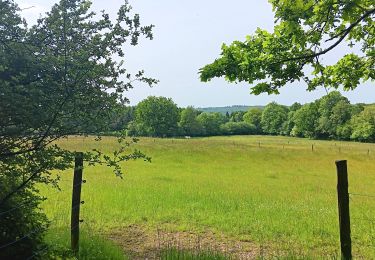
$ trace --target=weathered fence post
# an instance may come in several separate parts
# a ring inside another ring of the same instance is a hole
[[[73,183],[72,201],[71,222],[71,248],[74,253],[78,253],[79,249],[79,231],[80,215],[81,193],[82,180],[83,164],[83,152],[78,152],[75,156],[75,163]]]
[[[347,160],[340,160],[335,162],[337,170],[337,183],[338,205],[339,221],[340,235],[340,239],[341,251],[342,259],[352,259],[351,233],[350,228],[350,221],[349,202],[348,183]]]

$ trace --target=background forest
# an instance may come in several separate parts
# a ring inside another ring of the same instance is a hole
[[[221,109],[222,112],[209,112],[219,108],[203,109],[197,109],[192,107],[180,108],[170,99],[163,97],[150,97],[144,100],[134,107],[122,107],[113,117],[111,128],[113,132],[125,130],[128,136],[151,136],[155,137],[188,136],[244,135],[277,135],[312,138],[318,139],[353,140],[357,141],[370,142],[375,141],[375,105],[351,104],[349,100],[337,91],[333,91],[316,101],[302,105],[298,103],[288,106],[281,105],[273,102],[263,107],[250,107],[248,111],[231,111],[231,107]]]

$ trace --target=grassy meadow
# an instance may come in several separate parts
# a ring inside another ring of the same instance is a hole
[[[132,161],[124,164],[125,175],[123,179],[118,178],[105,166],[85,167],[84,177],[87,181],[82,188],[82,198],[85,202],[81,209],[82,231],[88,233],[88,239],[95,240],[95,233],[108,238],[115,233],[118,244],[123,244],[121,233],[130,226],[141,227],[144,232],[153,234],[158,230],[178,233],[190,232],[204,236],[210,231],[210,236],[238,241],[255,252],[256,256],[290,255],[309,258],[339,257],[339,238],[337,208],[335,159],[348,159],[350,193],[374,196],[374,197],[352,195],[350,201],[352,235],[354,256],[370,259],[375,257],[375,145],[347,142],[310,140],[286,137],[256,136],[234,136],[184,139],[165,139],[143,138],[134,146],[152,157],[152,162]],[[61,239],[58,230],[69,230],[72,175],[73,170],[61,173],[61,192],[41,187],[48,199],[42,206],[52,220],[49,240],[69,244],[69,239]],[[79,151],[97,148],[109,152],[117,145],[116,138],[108,137],[97,143],[94,138],[70,137],[59,142],[63,147]],[[115,248],[111,252],[113,259],[121,259],[121,253]]]

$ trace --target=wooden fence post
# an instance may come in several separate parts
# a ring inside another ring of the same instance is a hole
[[[83,166],[83,152],[78,152],[75,156],[75,163],[73,183],[72,201],[71,222],[71,248],[74,253],[77,254],[79,250],[79,231],[80,215],[81,193],[82,180]]]
[[[350,221],[349,202],[348,183],[347,160],[340,160],[335,162],[337,170],[337,186],[338,202],[339,224],[340,232],[340,236],[341,254],[343,260],[352,259],[351,231],[350,230]]]

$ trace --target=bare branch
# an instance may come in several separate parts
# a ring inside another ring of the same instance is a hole
[[[22,8],[20,9],[21,11],[28,10],[34,8],[35,8],[35,6],[32,6],[28,7]]]

